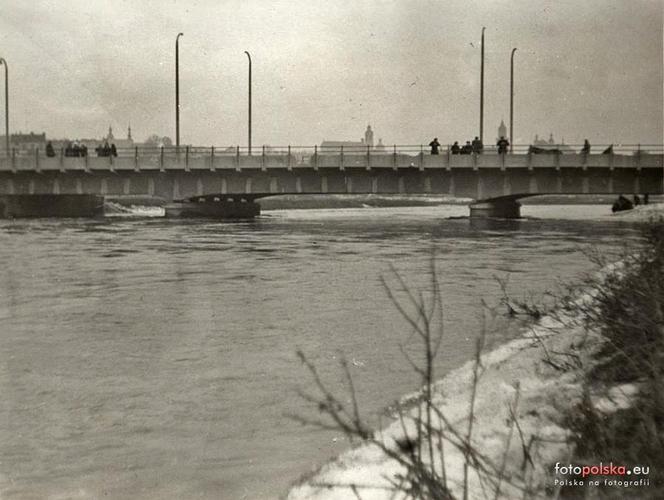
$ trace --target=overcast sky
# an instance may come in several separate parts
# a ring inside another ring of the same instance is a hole
[[[112,124],[116,136],[124,135],[130,122],[135,140],[143,140],[153,133],[174,137],[174,45],[177,32],[185,33],[180,40],[181,141],[198,145],[247,145],[247,49],[253,57],[253,145],[311,145],[326,140],[359,140],[368,123],[386,144],[427,144],[436,135],[443,142],[469,139],[479,132],[480,32],[486,25],[485,143],[494,141],[501,118],[509,125],[509,59],[511,47],[518,47],[515,59],[515,143],[529,143],[534,135],[564,137],[566,143],[578,143],[587,137],[593,143],[661,143],[663,139],[663,0],[370,0],[261,0],[62,0],[0,0],[0,56],[8,60],[10,72],[10,129],[45,133],[51,138],[101,137]]]

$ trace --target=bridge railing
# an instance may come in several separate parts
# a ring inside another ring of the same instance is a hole
[[[480,154],[452,154],[452,145],[443,145],[435,156],[428,145],[397,145],[378,147],[356,146],[263,146],[250,148],[238,146],[223,147],[171,146],[167,147],[137,146],[130,148],[118,148],[112,152],[88,150],[86,155],[71,148],[60,148],[47,151],[41,148],[0,150],[0,171],[42,170],[124,170],[210,169],[275,168],[402,168],[410,167],[429,168],[446,168],[542,167],[559,166],[563,159],[572,166],[622,167],[661,166],[664,145],[613,144],[592,146],[589,154],[581,153],[582,145],[514,145],[508,154],[499,154],[496,146],[485,146]]]

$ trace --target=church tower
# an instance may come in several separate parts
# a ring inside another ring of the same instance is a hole
[[[504,125],[504,120],[501,119],[501,122],[498,128],[498,136],[496,140],[496,143],[501,137],[506,138],[507,138],[507,128],[505,124]]]
[[[374,144],[374,134],[372,130],[370,125],[368,125],[366,130],[365,133],[365,144],[371,148],[373,148]]]

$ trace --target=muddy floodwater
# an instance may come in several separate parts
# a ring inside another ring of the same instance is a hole
[[[373,419],[396,398],[417,388],[417,379],[403,359],[399,346],[416,342],[384,291],[381,276],[391,283],[390,266],[394,266],[414,288],[429,288],[428,267],[433,250],[445,301],[445,342],[437,366],[439,376],[470,358],[481,323],[481,301],[496,305],[502,294],[496,278],[508,277],[509,290],[519,297],[540,295],[560,282],[573,282],[592,267],[585,252],[592,247],[608,253],[639,237],[636,226],[610,219],[606,206],[525,206],[522,221],[477,223],[465,218],[467,206],[409,208],[269,211],[253,222],[227,223],[127,216],[95,220],[21,220],[0,222],[0,496],[4,499],[68,498],[225,499],[268,499],[282,496],[292,481],[349,446],[341,434],[301,426],[290,415],[316,416],[297,391],[313,391],[311,380],[295,353],[305,351],[334,389],[343,390],[339,358],[347,357],[364,413]],[[515,329],[498,320],[486,333],[494,345],[516,334]]]

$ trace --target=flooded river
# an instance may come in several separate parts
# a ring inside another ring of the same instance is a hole
[[[293,480],[348,447],[342,435],[301,426],[289,415],[316,416],[297,392],[314,390],[311,379],[295,354],[299,348],[307,354],[335,390],[343,390],[339,358],[348,358],[364,413],[371,419],[398,397],[419,387],[399,349],[415,342],[384,290],[381,277],[392,283],[390,267],[394,266],[415,289],[429,286],[428,268],[433,251],[445,301],[445,341],[437,366],[439,376],[468,360],[481,327],[481,301],[496,305],[502,294],[496,278],[509,277],[509,290],[518,297],[537,296],[561,282],[573,282],[592,267],[585,252],[591,246],[608,253],[639,237],[635,226],[610,219],[607,206],[525,206],[522,213],[532,219],[486,225],[468,221],[466,206],[409,208],[271,211],[252,222],[227,223],[126,216],[95,220],[0,221],[0,495],[3,499],[128,498],[163,499],[267,499],[281,496]],[[494,345],[516,334],[500,320],[486,332]]]

